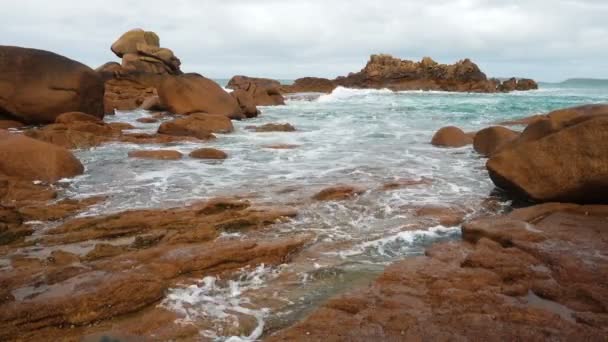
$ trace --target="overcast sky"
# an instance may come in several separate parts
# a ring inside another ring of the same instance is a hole
[[[171,48],[182,61],[184,71],[195,71],[213,78],[227,78],[237,74],[283,78],[310,76],[333,77],[360,70],[372,53],[388,53],[398,57],[417,60],[428,55],[440,62],[451,63],[469,56],[490,76],[525,76],[548,81],[557,81],[572,77],[608,78],[608,0],[331,0],[148,0],[144,1],[124,0],[0,0],[0,44],[32,47],[54,51],[94,67],[118,58],[110,51],[110,45],[124,32],[133,28],[142,28],[156,32],[160,36],[161,46]]]

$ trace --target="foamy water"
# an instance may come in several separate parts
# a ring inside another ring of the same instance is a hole
[[[338,88],[331,94],[297,94],[289,97],[286,106],[263,108],[259,118],[234,123],[236,131],[209,142],[159,145],[111,144],[76,152],[86,166],[86,173],[66,183],[65,196],[110,195],[108,200],[83,215],[101,214],[136,208],[179,206],[192,201],[216,196],[235,195],[250,197],[253,202],[296,206],[300,214],[292,222],[280,224],[263,231],[221,237],[239,239],[254,235],[265,239],[302,233],[314,234],[313,243],[290,263],[277,268],[261,267],[246,269],[229,279],[205,278],[196,283],[183,285],[170,291],[162,305],[182,316],[179,324],[193,324],[200,328],[202,339],[237,341],[257,340],[264,333],[291,323],[327,298],[358,285],[364,285],[392,261],[411,255],[421,255],[425,247],[437,241],[459,238],[459,227],[447,227],[415,215],[415,209],[424,206],[447,206],[460,208],[471,216],[484,211],[495,211],[508,202],[493,206],[484,206],[493,189],[484,167],[485,161],[470,148],[442,149],[428,144],[434,132],[442,126],[455,125],[467,131],[476,130],[497,122],[579,104],[608,101],[608,93],[602,89],[548,87],[539,91],[504,94],[471,94],[436,92],[392,92],[388,90],[358,90]],[[340,202],[314,202],[309,198],[322,188],[337,184],[350,184],[368,190],[356,199]],[[131,149],[176,149],[186,156],[180,161],[159,161],[126,158]],[[215,147],[228,152],[229,159],[219,162],[208,162],[187,158],[188,152],[201,147]],[[149,114],[143,111],[132,111],[108,117],[108,121],[129,122],[142,132],[155,132],[159,124],[141,124],[136,119]],[[289,122],[297,128],[298,132],[256,133],[243,129],[248,125],[258,125],[270,122]],[[386,191],[380,189],[386,182],[430,178],[430,183]],[[293,149],[279,150],[265,147],[277,144],[298,145]]]

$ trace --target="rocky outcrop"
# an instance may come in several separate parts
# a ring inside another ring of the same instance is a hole
[[[231,92],[230,94],[238,103],[245,118],[250,118],[259,116],[260,111],[258,110],[254,100],[251,94],[246,91],[241,89],[238,89]],[[232,119],[240,119],[239,117],[233,116]]]
[[[282,93],[297,93],[306,92],[327,93],[331,93],[337,86],[333,81],[325,78],[309,77],[302,78],[296,79],[292,85],[283,85],[281,89]]]
[[[520,133],[501,126],[493,126],[481,130],[477,132],[474,138],[473,145],[474,149],[480,154],[486,156],[490,156],[504,146],[518,137]]]
[[[283,96],[281,94],[281,86],[280,82],[271,79],[242,76],[235,76],[230,79],[226,87],[235,90],[243,90],[249,94],[256,106],[268,106],[281,105],[285,104]]]
[[[60,115],[56,118],[55,123],[62,124],[71,124],[77,122],[93,122],[98,123],[102,122],[102,120],[92,115],[80,112],[67,112]]]
[[[536,201],[556,201],[582,203],[606,203],[608,199],[605,195],[608,190],[608,116],[582,116],[566,121],[555,121],[551,119],[544,119],[531,124],[522,134],[520,138],[513,141],[491,157],[486,165],[491,178],[498,187],[515,194]]]
[[[359,73],[352,73],[345,77],[339,77],[333,81],[335,85],[351,88],[386,88],[397,91],[404,90],[433,90],[467,92],[493,92],[502,91],[500,82],[487,78],[477,65],[468,59],[462,60],[452,65],[440,64],[427,57],[418,62],[403,60],[387,55],[372,55],[366,66]],[[521,87],[528,85],[529,81],[522,81]]]
[[[55,250],[47,257],[12,258],[12,267],[0,274],[0,284],[3,290],[0,302],[0,340],[24,339],[29,340],[80,340],[84,335],[110,329],[120,331],[131,331],[133,321],[144,322],[150,311],[157,322],[161,321],[163,326],[176,333],[172,339],[185,333],[199,334],[174,324],[175,315],[157,305],[169,288],[177,286],[185,281],[195,283],[201,276],[228,274],[246,266],[283,264],[309,240],[309,236],[297,236],[263,241],[252,238],[216,240],[223,232],[240,232],[259,229],[274,223],[287,220],[297,214],[292,209],[273,207],[254,207],[249,202],[232,199],[215,199],[181,208],[161,210],[135,210],[102,217],[75,218],[38,237],[37,244]],[[67,244],[94,240],[96,236],[105,241],[96,242],[94,248],[68,252],[63,247]],[[137,324],[138,335],[148,336],[157,335],[153,324]],[[22,217],[0,210],[0,214],[18,224]]]
[[[313,196],[313,199],[319,201],[337,201],[351,199],[365,192],[365,190],[354,186],[344,185],[337,185],[339,186],[334,186],[323,189]]]
[[[454,126],[448,126],[440,129],[436,132],[432,138],[431,143],[432,145],[440,147],[462,147],[470,144],[473,142],[473,138],[459,128]]]
[[[158,86],[158,94],[162,106],[171,112],[177,114],[203,113],[224,115],[228,117],[241,115],[242,111],[237,100],[224,90],[216,83],[209,79],[197,74],[183,74],[185,75],[175,76],[163,77]]]
[[[496,341],[517,340],[542,341],[603,341],[607,333],[608,289],[603,285],[608,275],[608,262],[602,254],[607,248],[608,207],[548,204],[517,210],[507,216],[481,219],[465,224],[462,230],[465,242],[450,242],[432,246],[426,251],[425,256],[407,258],[392,265],[370,286],[330,300],[302,321],[265,339],[267,341],[366,341],[370,340],[399,341],[472,340]]]
[[[528,125],[543,119],[549,119],[554,122],[566,122],[572,119],[580,117],[601,116],[608,116],[608,105],[604,104],[592,104],[588,105],[585,105],[556,110],[545,114],[538,114],[518,119],[508,121],[500,123],[500,125]]]
[[[201,148],[191,152],[189,155],[191,158],[200,159],[225,159],[229,156],[226,153],[220,150],[212,148]]]
[[[229,118],[222,115],[215,115],[200,113],[195,113],[185,117],[175,119],[171,121],[163,122],[158,129],[158,133],[177,136],[191,136],[200,139],[213,139],[214,137],[212,133],[228,133],[233,132],[234,128]]]
[[[33,181],[38,180],[51,183],[61,179],[75,176],[84,173],[84,166],[78,161],[71,152],[63,148],[47,143],[30,138],[20,134],[12,134],[0,129],[0,173],[2,174],[20,179]]]
[[[8,46],[0,46],[0,114],[7,115],[22,122],[32,124],[44,124],[54,122],[59,114],[72,111],[81,111],[102,118],[103,114],[103,82],[96,72],[83,64],[51,52],[40,50]]]
[[[535,81],[531,79],[527,79],[523,78],[523,79],[510,78],[510,79],[504,81],[498,85],[498,90],[502,92],[521,91],[535,90],[538,89],[538,85]]]

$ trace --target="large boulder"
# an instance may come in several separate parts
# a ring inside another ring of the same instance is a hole
[[[167,75],[162,79],[157,90],[158,94],[163,107],[176,114],[188,114],[198,112],[228,116],[232,116],[242,114],[238,101],[215,82],[200,75],[196,74],[183,74],[185,75],[173,76]]]
[[[235,76],[227,83],[227,88],[237,90],[243,90],[250,94],[256,106],[268,106],[281,105],[285,104],[283,96],[281,94],[281,86],[280,82],[271,79],[242,76]]]
[[[436,132],[431,141],[432,145],[440,147],[462,147],[471,144],[473,140],[470,135],[468,135],[463,131],[459,128],[454,126],[448,126],[442,128]]]
[[[523,133],[521,138],[514,141],[492,156],[486,164],[491,178],[498,187],[520,196],[537,201],[555,201],[585,203],[606,203],[608,190],[608,117],[591,117],[587,118],[576,118],[559,128],[536,128],[534,133]]]
[[[4,113],[26,123],[35,124],[53,123],[59,114],[72,111],[81,111],[102,118],[104,113],[103,106],[104,87],[103,82],[99,75],[90,68],[78,62],[48,51],[9,46],[0,46],[0,113]]]
[[[0,130],[0,173],[21,179],[28,180],[39,180],[47,182],[54,182],[63,178],[75,176],[84,173],[84,167],[74,155],[69,151],[63,148],[18,134],[12,134],[4,130]]]
[[[149,31],[145,31],[142,29],[133,29],[123,34],[117,41],[112,44],[111,49],[117,56],[122,58],[125,54],[138,52],[138,45],[146,45],[154,47],[160,47],[160,41],[158,36],[156,33]]]
[[[232,97],[236,99],[243,113],[246,118],[250,118],[258,116],[259,112],[251,94],[241,89],[237,89],[230,93]],[[237,117],[233,117],[234,119],[238,119]]]
[[[487,156],[491,155],[500,148],[518,137],[520,133],[501,126],[492,126],[478,131],[475,136],[473,142],[473,146],[475,150],[482,155]]]

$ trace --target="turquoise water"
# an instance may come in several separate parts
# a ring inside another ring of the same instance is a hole
[[[290,263],[279,268],[260,268],[244,271],[239,278],[232,281],[209,279],[173,290],[162,305],[180,313],[189,324],[201,324],[201,335],[224,341],[231,337],[223,327],[238,325],[245,315],[257,323],[255,331],[244,331],[238,338],[253,339],[268,331],[294,321],[328,297],[369,281],[389,263],[397,259],[422,253],[426,245],[440,240],[459,238],[459,226],[443,226],[435,221],[416,217],[416,208],[428,206],[457,208],[470,216],[496,212],[510,204],[505,199],[494,198],[497,205],[484,205],[492,197],[493,186],[484,167],[485,160],[477,155],[470,146],[456,149],[435,148],[429,144],[434,132],[444,125],[456,125],[468,131],[474,131],[498,122],[581,104],[608,102],[608,87],[542,85],[538,91],[503,94],[473,94],[434,92],[393,92],[386,90],[357,90],[338,88],[331,94],[295,94],[288,97],[286,106],[261,108],[262,116],[235,124],[236,132],[218,136],[217,141],[209,142],[143,146],[148,149],[175,149],[186,154],[199,147],[216,147],[228,152],[229,158],[221,163],[209,163],[186,157],[179,161],[153,161],[127,158],[127,152],[143,147],[132,144],[110,144],[76,153],[86,166],[85,174],[65,183],[65,193],[70,196],[109,195],[109,200],[85,214],[100,214],[135,208],[177,206],[203,198],[228,195],[246,196],[256,203],[290,205],[299,210],[299,216],[293,221],[262,231],[223,237],[237,239],[251,237],[271,238],[301,233],[314,234],[314,241]],[[368,190],[355,200],[340,202],[313,202],[309,198],[323,187],[348,183]],[[143,111],[121,112],[106,120],[133,123],[137,131],[154,132],[159,124],[142,124],[134,120],[149,114]],[[245,129],[246,125],[257,125],[270,122],[290,122],[299,131],[288,133],[255,133]],[[429,178],[430,184],[385,191],[378,190],[385,182]],[[276,144],[298,145],[293,149],[270,149],[265,146]]]

